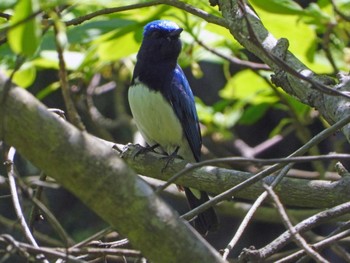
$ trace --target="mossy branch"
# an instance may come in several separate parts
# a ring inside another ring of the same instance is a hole
[[[22,155],[78,197],[85,204],[124,236],[128,237],[131,243],[142,252],[145,257],[154,262],[224,262],[217,251],[213,248],[195,231],[185,222],[179,218],[178,214],[156,195],[150,186],[130,169],[111,147],[92,135],[77,129],[51,112],[28,92],[22,88],[12,87],[5,93],[6,79],[0,75],[0,101],[4,102],[0,106],[0,137],[6,144],[14,146]]]

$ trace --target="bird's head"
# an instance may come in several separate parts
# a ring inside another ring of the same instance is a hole
[[[158,61],[162,62],[163,61],[171,60],[176,62],[177,58],[180,53],[181,49],[181,42],[179,38],[180,34],[183,30],[175,23],[170,21],[164,20],[158,20],[148,23],[144,28],[143,39],[139,54],[143,58],[147,58],[154,62]]]

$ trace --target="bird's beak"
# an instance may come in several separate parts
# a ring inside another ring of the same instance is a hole
[[[171,32],[170,32],[169,36],[172,37],[179,36],[183,30],[184,29],[180,28],[175,30]]]

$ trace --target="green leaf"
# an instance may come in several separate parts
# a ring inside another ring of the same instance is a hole
[[[55,91],[57,91],[60,87],[60,82],[58,81],[53,83],[52,83],[45,88],[39,91],[36,95],[36,97],[40,100],[44,99],[46,97]]]
[[[58,64],[59,62],[56,51],[52,51],[46,50],[47,51],[42,51],[40,54],[40,58],[33,60],[34,65],[44,68],[54,68],[58,69]],[[83,53],[71,51],[65,51],[64,50],[63,55],[67,69],[70,70],[76,70],[80,67],[84,60],[85,56]]]
[[[205,105],[199,98],[195,97],[196,105],[196,107],[200,121],[206,124],[208,124],[212,122],[213,120],[213,111],[214,113],[213,107]]]
[[[216,112],[213,117],[213,120],[214,124],[218,126],[223,128],[228,129],[234,126],[240,119],[243,113],[243,107],[241,107],[240,102],[236,104],[232,105],[232,107],[228,107],[223,111],[225,112]]]
[[[15,75],[14,73],[13,81],[14,83],[21,87],[26,88],[33,84],[34,81],[36,77],[36,68],[31,64],[33,63],[26,63],[21,66],[20,70],[16,71]]]
[[[253,0],[249,1],[254,5],[257,6],[263,10],[264,10],[271,13],[284,14],[298,14],[303,11],[302,7],[295,2],[291,0]]]
[[[252,104],[269,103],[275,103],[278,99],[272,92],[270,87],[265,80],[254,73],[250,70],[243,70],[238,73],[231,78],[227,83],[223,90],[220,91],[221,97],[230,100],[237,100]]]
[[[8,9],[12,7],[16,4],[17,1],[15,0],[1,0],[0,3],[0,10],[4,10]]]
[[[269,136],[270,138],[282,133],[282,130],[288,125],[292,123],[292,119],[288,118],[283,118],[274,129],[270,132]]]
[[[20,0],[15,7],[13,16],[10,22],[11,27],[8,33],[8,38],[9,44],[11,48],[15,53],[27,56],[32,56],[35,52],[40,42],[41,30],[39,21],[36,16],[32,18],[30,17],[39,9],[39,5],[37,0]],[[30,19],[27,22],[26,19]]]
[[[113,19],[87,22],[81,25],[76,27],[72,27],[68,28],[67,32],[68,38],[70,43],[87,43],[94,40],[102,35],[115,30],[121,28],[135,24],[134,21],[118,18]]]
[[[326,29],[326,25],[332,20],[331,16],[327,13],[327,11],[320,8],[320,6],[314,3],[311,3],[305,10],[301,16],[304,22],[309,24],[316,25],[319,27]]]
[[[244,125],[252,125],[265,115],[266,111],[270,108],[271,104],[265,103],[261,103],[263,104],[253,105],[250,106],[244,110],[242,115],[239,121],[239,124]]]
[[[98,54],[100,60],[105,61],[114,61],[128,56],[133,53],[137,52],[138,48],[139,48],[139,44],[135,41],[133,32],[130,33],[125,35],[118,38],[107,41],[104,42],[99,45],[97,50]]]

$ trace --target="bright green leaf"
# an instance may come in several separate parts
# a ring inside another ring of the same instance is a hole
[[[21,66],[21,68],[14,74],[13,81],[14,83],[21,87],[26,88],[30,86],[34,81],[36,77],[36,68],[31,64],[33,63],[26,63]]]
[[[57,69],[59,68],[58,64],[58,60],[56,60],[48,58],[40,57],[38,58],[37,58],[32,61],[33,65],[34,65],[39,68],[52,69]]]
[[[139,43],[136,43],[133,32],[130,33],[118,38],[103,42],[103,43],[99,44],[97,52],[100,59],[104,61],[114,61],[128,56],[134,53],[136,53],[139,48]],[[124,44],[127,43],[129,44]]]
[[[214,113],[213,107],[208,106],[203,103],[200,99],[196,97],[195,99],[196,101],[196,107],[200,121],[206,124],[211,123],[213,119],[213,111]]]
[[[8,33],[8,38],[9,44],[11,48],[15,53],[27,56],[32,56],[35,52],[40,42],[41,31],[40,24],[36,16],[26,21],[25,20],[32,16],[39,8],[38,1],[36,0],[20,0],[15,7],[14,14],[10,21],[11,27]]]
[[[242,107],[238,104],[236,104],[231,107],[227,107],[224,112],[215,112],[213,120],[214,122],[217,126],[222,127],[228,129],[234,126],[240,119],[243,113],[243,107]]]
[[[324,60],[316,60],[316,57],[310,61],[310,49],[314,48],[315,40],[317,37],[316,33],[313,27],[306,24],[301,20],[299,15],[286,15],[270,13],[265,10],[256,7],[256,10],[264,24],[271,34],[277,39],[282,37],[288,39],[289,43],[289,51],[291,52],[307,66],[315,71],[324,72],[331,70],[330,64]],[[303,11],[303,15],[307,17],[308,9]]]
[[[244,101],[251,104],[270,103],[277,102],[278,98],[272,94],[270,86],[266,82],[265,80],[254,73],[250,70],[243,70],[238,73],[231,78],[227,83],[224,89],[220,91],[221,97],[231,100],[235,100]]]
[[[0,10],[3,10],[13,7],[16,3],[18,1],[14,0],[1,0],[0,3]]]
[[[102,35],[112,31],[115,32],[116,29],[128,26],[135,24],[135,22],[130,20],[116,18],[112,19],[97,21],[93,21],[87,22],[79,26],[75,27],[69,27],[67,32],[68,38],[70,43],[87,43],[94,40]]]
[[[326,27],[327,24],[331,21],[331,17],[326,11],[326,10],[321,9],[320,6],[314,3],[310,3],[310,4],[305,10],[303,13],[302,17],[305,22],[309,24],[316,25],[319,27]]]
[[[36,97],[40,100],[44,99],[46,97],[52,93],[60,88],[60,82],[58,81],[56,82],[55,82],[49,85],[45,88],[39,91],[36,95]]]
[[[303,11],[302,7],[295,2],[291,0],[251,0],[250,2],[254,5],[255,5],[264,10],[271,13],[284,14],[298,14]]]
[[[34,60],[35,65],[47,68],[58,68],[58,60],[57,53],[54,51],[42,51],[40,54],[41,58]],[[78,69],[84,60],[85,56],[83,53],[70,51],[65,51],[64,50],[63,55],[67,69],[70,70],[74,70]]]

